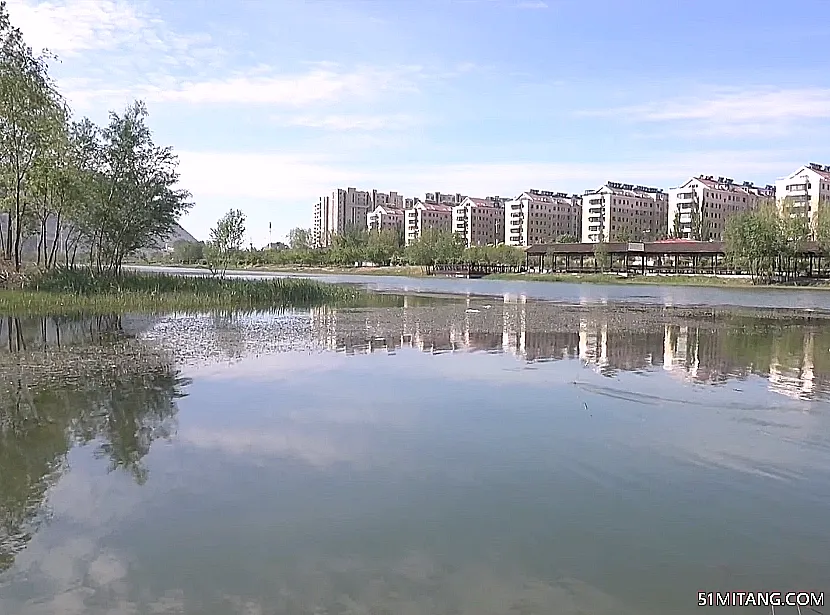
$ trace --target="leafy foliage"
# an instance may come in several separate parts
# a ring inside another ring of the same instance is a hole
[[[146,121],[148,114],[145,105],[137,100],[122,113],[111,112],[107,126],[100,128],[85,118],[75,122],[49,75],[48,52],[38,56],[24,43],[21,31],[11,25],[5,3],[0,1],[0,258],[10,261],[20,270],[27,240],[37,238],[37,264],[46,269],[56,266],[62,253],[64,266],[74,265],[78,250],[88,255],[90,265],[100,271],[119,271],[126,257],[142,249],[155,247],[172,233],[180,216],[190,207],[188,192],[178,187],[177,158],[169,147],[156,147]]]
[[[210,239],[207,246],[206,257],[212,273],[224,276],[234,254],[240,251],[244,240],[246,229],[245,225],[246,219],[242,211],[231,209],[221,218],[217,222],[210,232]]]
[[[309,229],[299,228],[294,228],[289,233],[288,239],[289,241],[289,247],[294,250],[306,250],[310,248],[312,243],[312,233]]]
[[[813,228],[810,227],[809,220],[798,211],[794,211],[791,203],[785,201],[778,205],[772,202],[766,202],[759,209],[734,215],[727,222],[725,238],[727,255],[730,261],[737,267],[747,270],[754,281],[766,283],[776,280],[782,281],[789,280],[798,275],[800,265],[798,257],[810,239],[814,239],[825,249],[829,237],[830,223],[820,208]]]

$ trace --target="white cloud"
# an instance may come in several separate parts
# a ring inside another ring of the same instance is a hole
[[[672,154],[635,162],[562,163],[490,162],[462,164],[351,166],[330,158],[283,154],[180,152],[182,183],[194,191],[197,202],[200,196],[269,199],[275,201],[306,201],[310,205],[318,196],[344,185],[360,187],[387,186],[406,194],[419,194],[431,190],[461,191],[476,195],[496,194],[509,195],[531,187],[580,191],[595,184],[616,179],[664,186],[710,169],[736,177],[760,178],[780,175],[785,169],[801,163],[798,156],[788,156],[788,152],[766,151],[703,151],[681,154]]]
[[[137,32],[147,26],[147,22],[130,3],[119,0],[56,0],[45,2],[29,0],[8,0],[8,9],[13,23],[22,30],[28,42],[35,49],[49,48],[53,52],[69,55],[84,51],[111,48],[135,38]]]
[[[328,437],[324,434],[307,433],[291,428],[276,429],[272,430],[234,429],[212,430],[195,428],[179,435],[181,443],[199,448],[220,451],[224,454],[297,459],[316,467],[328,467],[335,464],[354,461],[361,453],[349,449],[345,442]]]
[[[518,3],[517,7],[525,9],[545,9],[549,7],[544,1],[540,0],[526,0]]]
[[[750,136],[754,134],[767,134],[771,131],[779,133],[793,122],[800,120],[820,120],[830,118],[830,88],[774,89],[765,88],[739,91],[731,90],[722,90],[709,97],[692,96],[640,105],[584,112],[580,115],[618,117],[640,122],[684,122],[699,126],[710,133],[731,136]],[[690,90],[705,91],[709,89],[701,86]]]
[[[195,103],[279,104],[293,106],[303,106],[309,104],[359,98],[372,98],[384,92],[411,89],[412,85],[400,72],[363,68],[350,72],[338,72],[326,69],[316,69],[306,73],[265,77],[238,76],[227,79],[183,84],[180,88],[154,91],[151,95],[153,100]]]
[[[67,98],[75,104],[89,105],[94,101],[109,101],[141,98],[150,102],[167,102],[200,105],[280,105],[288,107],[299,107],[348,101],[352,103],[370,100],[389,94],[417,91],[417,69],[401,69],[389,70],[367,67],[361,67],[348,71],[331,68],[314,68],[306,72],[264,75],[262,66],[249,71],[223,78],[188,81],[177,80],[166,74],[158,74],[147,83],[113,88],[96,88],[95,83],[88,80],[77,80],[69,83]],[[323,122],[321,126],[339,129],[356,120],[363,123],[353,124],[355,128],[371,126],[373,118],[355,118],[333,115],[315,119],[311,116],[300,116],[305,126],[314,121]],[[374,121],[377,126],[394,120],[395,116]]]

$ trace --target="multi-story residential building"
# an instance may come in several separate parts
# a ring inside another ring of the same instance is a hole
[[[710,240],[723,241],[728,219],[734,214],[754,209],[775,189],[771,186],[757,187],[748,181],[740,184],[729,178],[700,175],[690,179],[680,186],[669,190],[669,200],[667,226],[669,234],[674,237],[706,241]]]
[[[467,197],[458,193],[454,194],[449,194],[438,192],[429,192],[425,194],[424,202],[429,203],[442,204],[452,206],[460,205]]]
[[[404,209],[381,205],[379,205],[374,210],[367,214],[367,227],[370,231],[391,230],[399,230],[403,229],[404,221]]]
[[[330,234],[328,225],[329,221],[329,212],[330,196],[322,196],[314,206],[314,215],[312,231],[312,245],[315,247],[321,247],[327,245]]]
[[[500,197],[475,198],[467,196],[461,203],[452,208],[452,214],[453,232],[463,237],[467,247],[479,245],[495,245],[504,242],[504,210],[505,200]]]
[[[367,215],[371,209],[372,193],[349,187],[345,189],[336,189],[332,194],[320,197],[314,208],[314,225],[312,231],[314,241],[317,246],[330,246],[332,235],[341,234],[350,229],[366,230],[367,226]]]
[[[787,204],[790,215],[801,215],[807,217],[812,226],[815,222],[815,217],[821,203],[830,203],[830,165],[822,165],[810,162],[784,178],[777,180],[775,184],[775,195],[780,208]]]
[[[581,239],[583,243],[607,242],[621,240],[653,241],[667,235],[668,196],[662,189],[607,181],[605,185],[595,190],[587,190],[582,198],[582,223]]]
[[[547,242],[554,242],[560,237],[566,235],[578,240],[581,233],[581,197],[560,193],[531,189],[505,204],[505,243],[514,246],[527,246]]]
[[[412,208],[405,210],[405,236],[406,246],[418,240],[424,232],[430,230],[448,232],[452,231],[452,207],[442,204],[417,202]]]
[[[405,200],[403,196],[394,191],[387,193],[380,192],[376,190],[371,190],[370,203],[371,209],[386,205],[399,209],[404,208],[404,202]]]

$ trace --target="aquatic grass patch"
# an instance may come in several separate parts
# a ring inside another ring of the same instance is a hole
[[[19,290],[0,291],[0,312],[36,315],[51,314],[77,314],[133,312],[156,313],[171,311],[198,311],[211,309],[250,310],[302,307],[353,302],[360,297],[360,292],[353,288],[301,278],[277,278],[264,280],[224,279],[208,276],[188,276],[153,273],[124,272],[117,274],[101,274],[88,269],[59,269],[34,276]]]

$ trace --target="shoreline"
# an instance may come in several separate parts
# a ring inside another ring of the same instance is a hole
[[[699,287],[733,289],[739,290],[743,289],[822,290],[830,290],[830,280],[817,280],[812,284],[753,284],[748,277],[700,275],[641,275],[625,276],[613,273],[506,273],[487,275],[477,279],[515,281],[629,286],[633,285]],[[378,277],[403,277],[429,279],[469,279],[450,276],[428,276],[423,266],[359,267],[350,268],[342,267],[264,266],[228,269],[227,274],[246,273],[274,273],[318,275],[332,275]],[[207,268],[202,265],[165,264],[131,265],[137,267],[152,267],[162,269],[193,269],[208,272]]]

